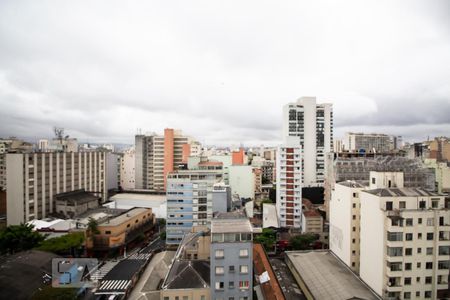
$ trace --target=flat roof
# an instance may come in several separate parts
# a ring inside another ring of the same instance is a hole
[[[104,221],[100,224],[98,225],[103,226],[116,226],[123,223],[136,216],[147,211],[151,209],[147,208],[134,208],[127,211],[120,215]]]
[[[159,202],[165,202],[167,198],[166,195],[145,194],[141,193],[120,193],[108,198],[112,201],[117,200],[121,201],[122,200],[141,200]]]
[[[434,196],[439,197],[444,195],[429,191],[419,188],[377,188],[379,189],[367,190],[362,191],[365,192],[381,197],[407,197]]]
[[[293,265],[301,279],[315,299],[340,299],[344,300],[357,298],[358,299],[380,299],[377,295],[364,284],[355,274],[351,272],[349,268],[340,261],[328,250],[321,250],[317,251],[285,251],[287,257]]]
[[[248,218],[235,218],[233,219],[213,219],[211,222],[211,232],[214,233],[231,233],[252,232],[252,226]]]

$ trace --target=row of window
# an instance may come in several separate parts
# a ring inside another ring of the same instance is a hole
[[[248,274],[248,265],[240,265],[239,268],[239,273],[244,274]],[[216,266],[215,269],[215,274],[218,275],[223,275],[224,273],[224,266]],[[235,271],[235,267],[236,266],[232,265],[228,268],[229,273],[234,273]]]
[[[224,250],[222,249],[218,249],[216,250],[215,251],[215,258],[222,259],[224,258]],[[248,257],[249,255],[248,249],[240,249],[239,252],[239,257]]]
[[[239,289],[249,289],[249,281],[239,281]],[[215,284],[215,289],[218,290],[222,290],[226,287],[225,286],[224,282],[220,281],[216,281]],[[229,289],[233,289],[235,288],[235,284],[234,281],[230,281],[229,283],[228,281],[228,287]]]

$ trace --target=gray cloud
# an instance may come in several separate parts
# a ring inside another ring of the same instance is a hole
[[[337,137],[348,130],[394,133],[413,139],[444,134],[450,131],[450,50],[448,1],[425,1],[348,1],[339,4],[331,1],[269,3],[265,2],[209,1],[205,3],[161,3],[140,1],[127,4],[111,1],[42,1],[1,1],[0,7],[0,136],[13,135],[31,137],[49,136],[53,125],[64,126],[71,135],[84,139],[132,142],[136,130],[161,132],[164,127],[178,128],[206,143],[277,144],[281,139],[281,106],[304,95],[317,95],[319,100],[334,103]]]

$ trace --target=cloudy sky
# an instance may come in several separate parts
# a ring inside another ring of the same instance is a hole
[[[406,140],[425,139],[429,136],[450,135],[450,1],[358,1],[58,1],[1,1],[0,5],[0,136],[51,137],[53,125],[64,127],[67,133],[82,140],[132,143],[138,128],[145,132],[161,132],[166,127],[179,128],[204,143],[221,145],[242,143],[246,145],[275,144],[281,141],[281,106],[302,96],[317,96],[320,102],[334,103],[336,134],[338,138],[348,131],[378,132],[403,135]]]

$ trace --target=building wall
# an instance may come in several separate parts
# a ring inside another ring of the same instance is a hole
[[[221,170],[215,171],[189,170],[181,170],[177,172],[169,174],[167,190],[167,202],[166,243],[169,245],[178,245],[185,233],[190,232],[193,226],[204,225],[209,225],[212,217],[212,207],[213,187],[215,183],[220,182],[222,178],[222,174]]]
[[[296,137],[296,144],[303,147],[303,164],[304,179],[303,184],[305,187],[312,186],[323,186],[325,169],[324,163],[325,153],[333,151],[333,116],[331,104],[316,104],[316,97],[302,97],[297,102],[287,104],[283,109],[283,130],[284,144],[289,137]]]
[[[253,259],[252,242],[228,243],[217,243],[211,242],[211,283],[210,281],[211,288],[211,299],[229,299],[229,297],[234,297],[234,299],[240,299],[240,297],[246,297],[250,300],[252,299],[253,291]],[[248,289],[239,289],[239,281],[248,281],[249,285]],[[240,274],[240,265],[244,265],[248,266],[248,274]],[[224,290],[216,290],[215,288],[216,282],[224,282]],[[224,268],[224,274],[221,275],[215,274],[216,267],[220,266]],[[216,250],[224,250],[224,258],[216,258]],[[248,257],[240,257],[239,254],[241,249],[247,249],[248,253]],[[230,289],[229,286],[229,282],[234,282],[234,288]],[[230,273],[229,269],[230,266],[234,266],[235,271]]]
[[[373,150],[379,153],[383,153],[387,152],[391,150],[391,136],[383,134],[375,134],[353,133],[346,133],[345,137],[346,149],[353,152],[360,151],[358,150],[363,149],[367,152],[373,152]]]
[[[210,289],[208,288],[205,288],[201,289],[169,289],[161,290],[160,295],[160,300],[207,300],[211,299],[210,296]],[[188,297],[186,298],[183,297]]]
[[[135,154],[135,150],[133,149],[129,149],[123,153],[123,155],[121,159],[120,172],[120,184],[123,190],[131,190],[135,189],[135,165],[136,161]]]
[[[107,184],[108,179],[106,162],[107,152],[84,152],[60,153],[53,153],[7,154],[7,212],[8,224],[17,224],[27,222],[31,220],[44,218],[55,209],[54,196],[59,193],[82,189],[92,192],[106,201],[108,195]]]
[[[290,227],[301,228],[302,202],[302,154],[301,147],[288,144],[279,147],[277,153],[277,160],[276,164],[277,172],[276,205],[279,222],[281,227]]]
[[[254,199],[255,195],[255,177],[252,166],[246,165],[233,165],[229,167],[229,184],[231,188],[233,194],[238,194],[240,198],[250,198]]]

